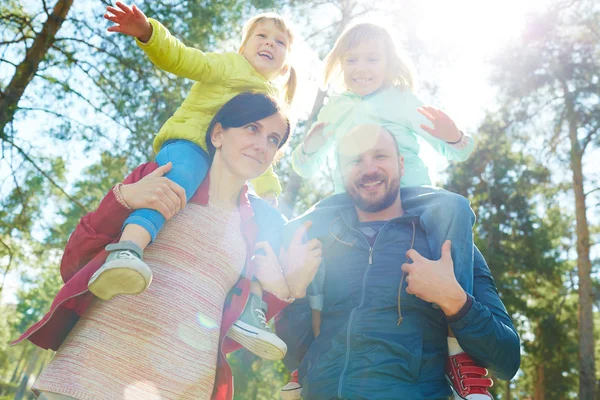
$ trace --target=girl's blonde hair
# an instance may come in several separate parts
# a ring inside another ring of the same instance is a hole
[[[360,44],[366,41],[378,41],[383,43],[387,66],[387,84],[398,86],[406,87],[414,91],[415,87],[415,75],[413,71],[411,63],[406,59],[398,54],[392,37],[386,29],[380,26],[370,23],[361,23],[353,26],[343,32],[336,41],[333,48],[328,54],[325,59],[324,82],[325,87],[332,80],[342,76],[342,59],[346,53]]]
[[[252,34],[259,24],[268,21],[272,21],[278,29],[287,35],[289,40],[288,45],[288,51],[292,47],[294,40],[294,34],[290,22],[285,19],[279,14],[272,12],[267,12],[256,15],[247,21],[242,31],[242,42],[239,51],[241,53]],[[295,94],[297,83],[297,75],[295,69],[289,64],[288,79],[284,86],[286,101],[290,105]]]

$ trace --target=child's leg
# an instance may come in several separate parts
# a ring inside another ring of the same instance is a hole
[[[312,325],[313,333],[315,338],[319,336],[320,332],[321,320],[321,310],[312,309],[311,311]]]
[[[307,291],[309,303],[311,310],[312,325],[314,337],[318,337],[320,333],[321,319],[321,312],[323,308],[324,302],[325,269],[321,266],[318,269],[313,280],[310,284]]]
[[[451,386],[454,400],[492,400],[493,398],[487,389],[493,385],[492,379],[486,378],[487,373],[486,369],[478,366],[475,362],[462,348],[455,337],[449,325],[448,328],[448,348],[449,356],[446,363],[446,376],[447,380]]]
[[[262,287],[261,286],[259,282],[255,280],[252,280],[250,286],[250,292],[255,295],[262,299],[263,293]]]
[[[250,285],[250,292],[248,300],[244,309],[238,320],[231,327],[227,334],[231,338],[259,357],[269,360],[278,360],[283,358],[287,351],[287,345],[275,334],[271,330],[266,321],[266,315],[268,308],[267,303],[262,300],[263,290],[258,281],[253,280]]]
[[[206,176],[210,163],[208,155],[197,145],[191,142],[184,140],[175,140],[165,143],[156,157],[156,162],[161,166],[171,162],[173,168],[164,176],[181,186],[185,190],[187,201],[194,194]],[[140,209],[133,211],[123,225],[124,229],[121,241],[138,239],[141,235],[138,229],[134,230],[128,229],[129,225],[134,224],[144,229],[150,237],[150,241],[147,241],[147,236],[142,238],[142,243],[137,243],[143,250],[152,240],[153,242],[159,231],[165,223],[165,219],[160,212],[152,209]]]
[[[158,211],[149,209],[140,209],[134,211],[124,223],[122,235],[119,242],[105,247],[109,254],[104,264],[94,274],[88,283],[89,290],[96,296],[106,301],[119,294],[138,294],[145,290],[152,281],[152,273],[149,267],[142,261],[143,251],[155,238],[165,221],[164,217]],[[188,201],[205,178],[209,165],[209,157],[199,146],[191,142],[183,140],[174,140],[166,143],[156,157],[156,162],[162,166],[171,161],[173,167],[165,176],[185,189]]]
[[[437,189],[431,189],[409,199],[402,199],[403,205],[407,211],[419,216],[421,227],[425,230],[434,260],[441,258],[441,249],[444,241],[451,240],[452,244],[451,252],[454,266],[455,275],[459,283],[467,293],[472,294],[473,290],[473,255],[474,247],[472,230],[475,220],[474,214],[467,199],[457,194],[448,191]]]

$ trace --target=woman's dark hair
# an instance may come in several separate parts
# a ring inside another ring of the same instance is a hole
[[[241,127],[250,123],[258,121],[274,114],[280,112],[286,123],[287,127],[285,134],[278,147],[280,148],[285,144],[289,137],[290,133],[290,123],[288,118],[282,110],[276,99],[270,96],[260,93],[243,92],[234,97],[225,104],[216,114],[213,118],[206,132],[206,143],[209,155],[213,157],[216,150],[210,138],[216,124],[219,123],[224,129]]]

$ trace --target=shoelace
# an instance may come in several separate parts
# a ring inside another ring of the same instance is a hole
[[[133,253],[129,250],[121,250],[123,251],[119,251],[116,255],[116,258],[123,259],[136,259],[140,258],[138,257]]]
[[[265,329],[270,330],[266,321],[266,317],[264,311],[261,309],[255,309],[254,311],[256,312],[257,316]]]
[[[459,354],[452,357],[452,361],[457,368],[458,376],[460,384],[463,390],[470,388],[477,388],[481,390],[486,390],[493,385],[493,381],[489,378],[485,378],[488,372],[485,368],[477,366],[472,358],[468,354],[464,353],[463,354]]]

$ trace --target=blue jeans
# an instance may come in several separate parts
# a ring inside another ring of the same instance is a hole
[[[473,228],[475,221],[475,216],[470,206],[469,200],[458,194],[441,189],[428,186],[408,187],[401,191],[403,209],[408,213],[419,216],[420,226],[426,233],[433,260],[441,259],[441,249],[445,240],[452,241],[451,252],[455,275],[458,282],[467,293],[473,294],[473,286],[474,251]]]
[[[182,187],[185,191],[187,200],[189,200],[196,191],[206,176],[210,165],[210,159],[207,153],[199,146],[191,142],[184,140],[170,140],[164,144],[156,157],[156,162],[161,166],[171,162],[173,167],[165,176]],[[155,210],[146,208],[136,210],[128,217],[123,226],[124,229],[127,224],[135,224],[140,226],[146,230],[150,235],[153,242],[159,231],[165,223],[165,219],[161,213]]]

